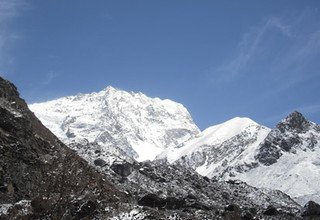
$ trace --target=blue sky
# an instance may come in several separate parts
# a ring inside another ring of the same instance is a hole
[[[63,96],[98,91],[109,85],[129,91],[140,91],[151,97],[169,98],[185,105],[201,129],[224,121],[236,116],[245,116],[270,127],[274,127],[276,123],[293,110],[299,110],[310,120],[320,124],[320,0],[266,0],[262,1],[250,0],[239,1],[189,0],[86,0],[73,1],[69,0],[52,1],[25,0],[0,0],[0,74],[17,85],[22,96],[30,103],[48,100]]]

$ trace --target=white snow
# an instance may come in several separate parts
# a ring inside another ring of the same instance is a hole
[[[281,190],[289,195],[302,205],[311,199],[320,203],[320,138],[319,129],[316,129],[316,124],[311,123],[311,131],[298,134],[294,134],[290,132],[283,134],[285,138],[295,137],[301,139],[303,143],[291,152],[282,152],[283,156],[275,163],[270,166],[265,166],[259,163],[254,157],[260,149],[260,145],[270,133],[271,129],[259,125],[250,119],[237,117],[221,124],[210,127],[204,131],[195,138],[182,144],[179,148],[168,148],[166,152],[161,154],[160,158],[167,158],[170,163],[181,161],[188,166],[192,166],[199,174],[210,177],[218,177],[225,180],[230,179],[239,179],[255,187]],[[308,148],[311,137],[318,141],[312,150]],[[239,172],[238,167],[242,167]]]
[[[48,128],[63,141],[67,143],[74,141],[79,143],[82,139],[86,139],[90,142],[97,142],[103,146],[117,146],[139,161],[148,160],[152,160],[167,147],[175,147],[185,141],[194,136],[200,132],[198,128],[193,122],[191,117],[187,110],[181,104],[168,100],[162,100],[158,98],[150,98],[141,93],[126,92],[112,87],[109,87],[97,93],[85,94],[80,94],[42,103],[37,103],[29,105],[29,107],[43,123]],[[133,149],[130,153],[128,148]]]
[[[10,208],[14,205],[12,204],[0,204],[0,214],[4,214],[4,215],[8,214],[8,212],[9,208]]]
[[[286,153],[275,163],[270,166],[264,166],[262,165],[245,173],[240,173],[234,178],[240,179],[251,185],[258,187],[262,187],[281,190],[289,195],[298,202],[303,205],[308,201],[302,197],[307,197],[314,200],[319,203],[320,202],[320,198],[313,195],[320,195],[320,166],[314,163],[318,161],[320,157],[320,149],[319,147],[312,151],[308,149],[304,151],[300,149],[294,154],[290,153]]]
[[[123,212],[118,215],[111,218],[109,219],[112,220],[141,220],[145,219],[146,216],[147,215],[137,209],[134,209],[129,212]]]
[[[218,145],[231,138],[239,134],[245,130],[249,132],[255,132],[258,125],[257,123],[248,118],[237,117],[223,123],[210,127],[206,129],[200,134],[195,138],[183,144],[183,146],[179,148],[172,148],[167,150],[166,154],[168,162],[172,163],[182,157],[186,155],[190,155],[195,151],[199,151],[199,147],[204,146],[211,146]],[[266,129],[259,137],[255,145],[250,146],[249,152],[251,152],[251,148],[255,148],[257,144],[259,144],[265,137],[268,133],[270,129]],[[207,165],[203,165],[203,168],[198,167],[200,174],[204,170]]]
[[[18,217],[19,215],[21,216],[25,215],[31,212],[31,201],[29,200],[21,200],[16,203],[10,204],[0,204],[0,214],[4,214],[5,215],[9,214],[8,212],[10,208],[15,206],[19,206],[18,212],[16,214]]]

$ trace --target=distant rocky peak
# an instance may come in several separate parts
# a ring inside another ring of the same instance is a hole
[[[295,111],[290,114],[277,125],[277,128],[283,133],[287,131],[294,131],[300,133],[305,131],[310,127],[310,123],[300,112],[296,111]]]
[[[317,135],[320,131],[319,126],[314,123],[307,120],[300,112],[294,111],[281,121],[278,124],[275,129],[272,130],[264,141],[260,146],[259,153],[254,157],[261,163],[267,166],[269,166],[277,162],[280,157],[285,153],[291,153],[296,154],[297,150],[313,149],[317,143]]]
[[[20,100],[19,96],[19,92],[18,92],[16,87],[10,82],[0,77],[0,98],[1,98],[8,101],[13,102]]]
[[[42,124],[29,109],[24,99],[20,98],[20,95],[15,85],[8,81],[0,77],[0,112],[1,117],[9,113],[13,115],[17,118],[27,118],[28,120],[24,120],[25,122],[24,126],[29,128],[33,130],[37,135],[48,141],[52,141],[53,142],[57,140],[55,136],[48,129],[44,128]],[[14,123],[11,120],[10,123]]]
[[[0,77],[0,104],[6,109],[12,112],[16,112],[16,114],[23,114],[28,111],[26,110],[28,109],[27,105],[23,99],[21,99],[18,91],[15,85],[8,81]]]

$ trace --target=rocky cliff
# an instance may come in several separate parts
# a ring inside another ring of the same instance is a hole
[[[41,123],[28,108],[24,100],[20,99],[16,87],[12,84],[4,79],[0,78],[0,163],[0,219],[15,219],[13,218],[35,219],[44,217],[52,219],[71,218],[78,219],[86,217],[90,219],[97,215],[104,215],[103,211],[105,206],[114,206],[118,203],[125,202],[128,198],[125,194],[120,192],[98,173],[73,151],[68,148],[60,141],[46,128]]]

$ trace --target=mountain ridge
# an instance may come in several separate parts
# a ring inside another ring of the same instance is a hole
[[[193,122],[191,116],[183,106],[168,100],[152,99],[141,93],[130,93],[120,90],[126,96],[117,96],[114,102],[104,101],[102,111],[116,106],[114,111],[106,111],[110,119],[118,123],[118,117],[123,121],[119,124],[108,122],[110,126],[100,128],[109,132],[94,133],[95,138],[87,138],[91,129],[81,133],[88,141],[90,147],[80,148],[86,145],[69,145],[94,166],[96,160],[102,160],[111,165],[116,160],[131,160],[130,158],[138,159],[141,152],[152,155],[148,157],[140,157],[140,161],[147,159],[165,160],[172,164],[177,164],[194,169],[199,173],[210,178],[226,180],[239,179],[258,187],[264,187],[282,190],[292,196],[302,204],[306,202],[306,198],[313,198],[319,202],[319,198],[315,196],[318,192],[316,188],[317,180],[313,180],[314,184],[307,188],[307,181],[313,179],[320,172],[316,165],[311,164],[317,164],[316,158],[318,154],[320,135],[320,129],[315,123],[307,121],[301,113],[295,111],[279,122],[275,128],[271,129],[257,123],[247,117],[236,117],[225,122],[208,128],[201,132]],[[50,111],[61,113],[61,108],[66,110],[62,113],[67,115],[79,106],[72,107],[72,100],[83,100],[82,105],[88,104],[91,109],[97,106],[89,102],[99,93],[83,94],[76,96],[66,97],[71,104],[65,108],[61,105],[45,108],[46,103],[38,104],[42,109],[39,114],[34,104],[30,106],[46,125],[46,114],[50,115]],[[297,172],[298,166],[290,171],[289,162],[283,159],[289,155],[290,160],[300,164],[302,159],[297,156],[302,155],[312,157],[314,161],[305,161],[311,170],[310,176],[303,175],[296,178],[286,177],[287,173]],[[63,136],[67,140],[73,140],[74,131],[76,127],[72,127],[76,120],[81,120],[81,115],[75,118],[67,116],[62,123],[53,121],[52,126],[65,126],[63,135],[56,133],[59,137]],[[152,147],[153,137],[143,135],[153,128],[159,128],[164,145],[160,148]],[[112,87],[108,87],[101,91],[100,101],[108,99],[118,90]],[[260,175],[268,176],[263,183],[256,182]],[[295,190],[290,190],[288,186],[281,183],[295,184]],[[138,122],[145,117],[149,117],[149,121],[144,124]],[[145,100],[151,105],[146,106],[136,104]],[[267,170],[271,167],[278,177],[271,175]],[[136,140],[141,141],[134,147],[130,147]],[[88,116],[89,118],[96,117],[101,121],[98,114]],[[156,108],[151,115],[147,114],[148,110]],[[306,190],[299,192],[299,186],[303,186]],[[163,107],[157,106],[160,102],[165,102]],[[175,142],[176,137],[182,137],[179,142]],[[180,129],[171,129],[172,124]],[[166,120],[177,120],[169,124]],[[85,123],[80,124],[80,131],[82,126],[86,127]],[[159,122],[165,126],[157,127]],[[134,105],[139,106],[135,108],[127,107]],[[47,103],[58,103],[56,100]],[[103,143],[113,143],[107,146]],[[149,107],[155,103],[156,107]],[[173,117],[174,113],[180,117]],[[97,126],[93,122],[91,126]],[[278,180],[278,184],[272,181]],[[84,115],[87,113],[79,111]],[[184,122],[178,121],[182,118]],[[167,131],[171,132],[169,137]],[[309,132],[310,128],[314,130]],[[126,133],[129,130],[133,132]],[[105,122],[109,119],[105,118]]]
[[[190,115],[183,105],[179,104],[167,99],[163,100],[156,98],[150,98],[141,93],[126,92],[109,86],[97,93],[83,94],[76,96],[70,96],[58,99],[41,104],[37,103],[29,105],[30,109],[34,111],[40,119],[45,117],[44,124],[54,132],[57,136],[66,141],[75,140],[80,136],[85,136],[89,142],[96,142],[101,145],[105,145],[109,143],[120,146],[125,146],[125,150],[132,157],[140,161],[149,159],[153,160],[155,156],[161,152],[164,148],[177,145],[192,137],[201,131],[194,124]],[[50,109],[55,108],[51,115],[47,115],[46,108]],[[119,141],[123,143],[116,143]]]

